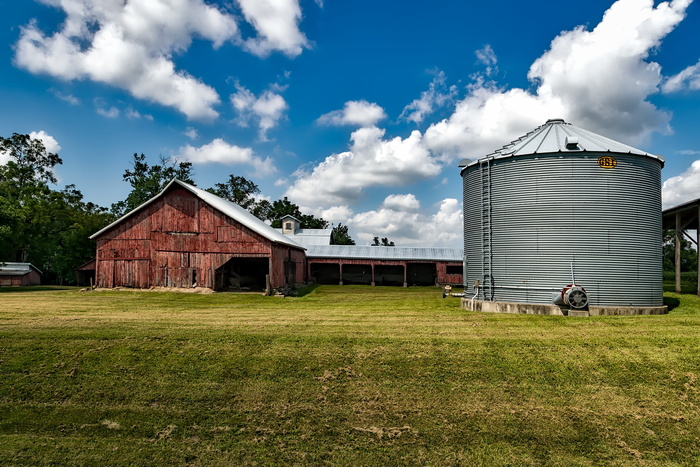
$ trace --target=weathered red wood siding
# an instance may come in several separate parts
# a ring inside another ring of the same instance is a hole
[[[26,274],[11,275],[5,276],[0,276],[0,286],[22,286],[41,285],[41,277],[39,273],[34,269],[30,269],[30,272]]]
[[[278,283],[283,283],[300,284],[307,281],[307,270],[306,257],[304,251],[284,245],[277,245],[273,245],[271,266],[270,270],[271,282]]]
[[[277,288],[285,285],[285,260],[290,254],[295,260],[304,263],[305,256],[302,250],[278,245],[213,208],[185,189],[175,188],[97,238],[96,282],[98,286],[108,288],[123,286],[141,288],[153,286],[185,287],[200,286],[214,288],[215,271],[232,258],[270,258],[271,286]],[[297,283],[303,282],[307,274],[303,268],[297,275]]]
[[[438,283],[442,285],[446,284],[457,285],[463,284],[463,273],[447,274],[447,266],[453,266],[461,271],[462,271],[463,264],[460,262],[437,262],[437,279]]]

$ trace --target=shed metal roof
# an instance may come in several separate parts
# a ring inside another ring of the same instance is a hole
[[[282,244],[297,248],[303,249],[304,247],[265,223],[243,208],[236,204],[176,179],[173,179],[160,193],[114,222],[89,237],[92,239],[107,231],[150,204],[165,194],[171,186],[176,185],[186,189],[211,206],[262,236],[275,243]]]
[[[676,227],[676,214],[680,215],[680,220],[682,229],[697,230],[700,228],[700,198],[698,198],[664,210],[662,211],[663,229],[666,230],[674,230]]]
[[[371,246],[333,245],[309,245],[306,252],[308,258],[358,259],[381,260],[405,260],[428,261],[440,261],[461,262],[463,259],[463,250],[451,248],[419,248],[397,247]]]
[[[25,275],[30,273],[32,268],[36,271],[41,274],[41,271],[34,266],[30,263],[10,262],[0,262],[0,275],[6,276],[11,275]]]
[[[332,229],[298,229],[292,234],[283,234],[290,238],[297,243],[298,243],[304,246],[313,245],[329,245],[332,231]],[[277,231],[283,233],[283,229],[278,228]]]
[[[580,152],[595,153],[628,154],[649,157],[659,160],[663,166],[665,159],[659,155],[655,155],[567,123],[562,119],[550,119],[544,124],[538,127],[514,141],[481,158],[500,158],[552,153],[575,153]],[[468,167],[477,164],[478,160],[463,164]]]

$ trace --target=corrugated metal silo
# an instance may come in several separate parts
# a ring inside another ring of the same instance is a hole
[[[475,280],[480,282],[477,299],[489,301],[551,304],[562,289],[574,282],[584,288],[591,306],[640,307],[663,306],[662,287],[661,171],[664,159],[566,123],[560,119],[553,119],[519,139],[495,152],[467,165],[462,170],[464,189],[464,228],[467,283],[471,290]]]

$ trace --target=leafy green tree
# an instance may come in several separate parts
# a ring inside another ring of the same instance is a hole
[[[0,151],[9,157],[9,161],[0,167],[0,217],[3,221],[4,228],[0,229],[0,253],[5,261],[30,261],[32,257],[37,258],[36,251],[40,245],[34,242],[41,227],[40,220],[45,210],[45,201],[51,192],[48,183],[55,183],[57,179],[53,172],[54,167],[63,162],[57,154],[48,152],[41,140],[32,138],[28,135],[13,133],[11,138],[0,137]]]
[[[15,261],[17,253],[16,244],[15,246],[16,237],[22,226],[22,210],[15,199],[0,194],[0,261]]]
[[[74,271],[77,266],[93,257],[95,253],[95,244],[87,237],[111,221],[112,217],[105,210],[91,203],[84,203],[82,194],[71,184],[60,190],[53,190],[48,184],[57,182],[53,171],[54,167],[62,162],[58,156],[47,151],[41,140],[33,139],[28,135],[19,135],[15,133],[12,138],[0,138],[0,149],[10,156],[10,160],[0,167],[0,261],[30,262],[44,272],[43,280],[49,282],[70,283],[74,281]]]
[[[206,190],[220,197],[228,200],[239,205],[255,214],[254,210],[258,204],[254,196],[260,194],[260,189],[255,183],[249,180],[244,177],[231,174],[227,182],[223,183],[218,183],[212,188]]]
[[[51,250],[45,253],[44,268],[54,276],[54,281],[60,284],[75,282],[75,268],[95,256],[96,243],[88,237],[116,219],[107,209],[89,202],[84,202],[82,194],[74,186],[70,185],[60,192],[56,192],[50,209],[59,214],[62,220],[55,227],[55,231],[51,235],[55,237],[57,241],[52,245]]]
[[[355,245],[355,241],[350,237],[348,230],[348,226],[341,223],[336,226],[332,229],[331,236],[331,245]]]
[[[0,167],[0,177],[4,186],[5,194],[18,195],[26,188],[32,189],[39,184],[56,183],[57,180],[53,172],[55,166],[63,162],[57,154],[48,152],[41,139],[32,139],[30,135],[14,133],[10,138],[0,137],[0,152],[5,154],[11,158],[6,164]]]
[[[127,169],[123,175],[123,180],[128,182],[133,188],[125,200],[112,204],[111,211],[118,217],[123,215],[138,207],[161,192],[174,177],[188,184],[196,185],[192,179],[192,162],[173,162],[160,155],[160,164],[149,165],[144,154],[133,153],[132,169]]]
[[[697,271],[698,257],[698,253],[689,240],[683,235],[681,235],[681,272]],[[675,272],[675,230],[667,230],[663,232],[663,266],[665,271],[670,272]]]
[[[373,239],[373,244],[372,242],[371,246],[379,246],[394,247],[395,245],[393,241],[389,241],[387,237],[382,238],[380,243],[380,238],[375,236]]]
[[[269,213],[267,219],[271,221],[272,227],[279,228],[281,227],[281,219],[288,214],[300,220],[301,228],[316,229],[324,229],[328,227],[328,222],[321,218],[316,218],[315,216],[302,214],[298,205],[290,202],[287,197],[282,198],[284,199],[273,202]]]
[[[268,200],[262,199],[256,203],[251,207],[253,208],[248,210],[261,220],[269,220],[272,210],[272,204]]]

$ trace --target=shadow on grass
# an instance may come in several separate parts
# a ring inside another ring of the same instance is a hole
[[[26,292],[45,291],[54,291],[73,290],[77,290],[80,288],[76,286],[52,286],[6,286],[0,287],[0,293]]]
[[[680,300],[676,298],[668,297],[664,297],[663,300],[663,304],[667,306],[669,312],[680,305]]]
[[[317,284],[312,284],[307,286],[299,288],[297,291],[296,297],[302,297],[307,295],[311,293],[319,287],[319,285]]]

